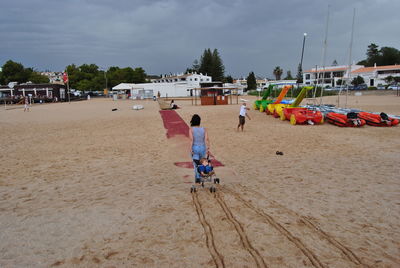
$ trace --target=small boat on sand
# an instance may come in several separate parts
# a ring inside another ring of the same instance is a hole
[[[366,124],[373,126],[382,127],[388,127],[395,126],[399,124],[399,120],[388,116],[388,115],[384,113],[376,114],[365,112],[360,112],[359,114],[358,112],[358,117],[366,121]]]
[[[326,116],[326,121],[329,123],[336,125],[340,127],[360,127],[365,125],[366,121],[365,120],[358,117],[358,113],[351,112],[346,114],[342,114],[330,112]]]

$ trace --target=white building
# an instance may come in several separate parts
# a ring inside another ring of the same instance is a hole
[[[333,87],[337,86],[337,80],[343,80],[348,79],[348,72],[349,68],[346,64],[341,66],[334,66],[318,67],[307,70],[303,72],[303,85],[317,85],[315,84],[321,85],[325,87]],[[363,65],[352,65],[351,68],[352,73],[357,70],[364,67]],[[317,79],[317,72],[318,74],[318,82]]]
[[[182,97],[191,96],[193,93],[193,88],[199,88],[201,82],[211,82],[212,80],[211,76],[201,74],[193,73],[188,74],[172,75],[168,76],[164,76],[158,79],[153,79],[151,83],[131,84],[133,83],[122,83],[112,88],[113,91],[121,92],[119,91],[129,92],[131,98],[151,98],[159,93],[161,97]]]
[[[199,87],[199,83],[204,82],[210,82],[212,81],[212,77],[206,75],[194,73],[190,73],[186,74],[181,73],[181,74],[174,75],[164,76],[158,79],[153,79],[152,83],[177,83],[181,82],[185,83],[189,85],[192,85],[196,87]]]
[[[360,68],[354,71],[352,71],[352,77],[360,76],[364,79],[365,83],[369,86],[373,86],[384,85],[388,83],[384,80],[389,76],[398,77],[400,77],[400,65],[377,66],[376,65],[373,67],[366,67]]]
[[[64,84],[63,79],[63,72],[41,72],[40,74],[49,78],[49,83],[56,84]]]
[[[256,78],[256,84],[257,88],[264,88],[266,85],[268,81],[268,79],[266,78]],[[234,79],[233,82],[236,85],[240,86],[244,88],[247,88],[247,79],[242,78],[240,79]]]

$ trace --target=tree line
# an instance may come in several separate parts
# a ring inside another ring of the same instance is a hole
[[[143,83],[148,82],[146,73],[144,69],[140,67],[134,68],[134,69],[130,67],[122,68],[115,66],[110,67],[106,70],[102,70],[95,64],[84,64],[80,66],[76,66],[74,63],[65,67],[68,74],[69,82],[70,87],[76,89],[85,91],[94,90],[98,91],[107,88],[111,88],[121,83]]]
[[[77,67],[74,63],[66,67],[65,69],[68,74],[70,88],[86,91],[95,90],[97,91],[116,86],[120,83],[142,83],[147,82],[147,75],[144,69],[140,67],[134,68],[128,67],[124,68],[116,67],[117,66],[110,67],[106,70],[102,70],[95,64],[83,64]],[[49,83],[49,78],[43,75],[31,68],[26,68],[20,63],[9,60],[2,66],[2,70],[0,73],[0,84],[7,84],[11,82],[25,83],[29,81],[36,84]]]
[[[381,47],[379,50],[379,46],[373,43],[372,43],[368,46],[366,54],[367,58],[357,63],[357,64],[366,66],[367,67],[371,67],[375,65],[380,66],[391,65],[400,64],[400,52],[398,49],[391,47]]]
[[[99,90],[116,86],[120,83],[144,83],[149,81],[146,73],[144,69],[140,67],[134,68],[129,67],[123,68],[115,66],[110,67],[104,71],[95,64],[83,64],[79,66],[72,64],[65,68],[69,76],[70,87],[80,90]],[[225,67],[221,57],[217,49],[212,50],[207,47],[199,59],[195,59],[191,67],[186,69],[186,73],[196,72],[211,76],[213,81],[219,81],[227,83],[233,83],[233,79],[231,75],[225,76]],[[30,81],[33,83],[49,83],[48,77],[42,75],[32,68],[26,68],[20,63],[9,60],[3,65],[0,74],[0,84],[7,84],[10,82],[24,83]],[[368,47],[366,54],[368,57],[357,64],[368,66],[374,66],[375,63],[378,66],[400,64],[400,51],[392,47],[380,47],[372,42]],[[256,89],[256,78],[253,71],[247,77],[248,90]],[[279,65],[272,70],[276,80],[281,80],[283,74],[283,70]],[[283,79],[288,80],[294,79],[289,69]],[[297,81],[302,82],[302,70],[298,69]],[[397,82],[398,78],[394,77],[390,77],[388,82],[394,81]],[[334,65],[338,65],[335,59]]]
[[[32,68],[26,68],[20,63],[14,62],[9,60],[2,66],[2,70],[0,73],[0,85],[4,84],[8,84],[9,82],[13,82],[24,83],[28,81],[39,84],[42,83],[48,83],[49,81],[48,77],[41,75]]]

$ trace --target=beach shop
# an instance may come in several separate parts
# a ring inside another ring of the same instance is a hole
[[[192,105],[198,105],[198,103],[202,105],[222,105],[233,104],[234,101],[238,105],[238,88],[232,87],[223,87],[223,82],[210,82],[208,83],[200,83],[201,88],[195,88],[193,89],[195,93],[192,96]],[[236,97],[232,97],[233,94]]]

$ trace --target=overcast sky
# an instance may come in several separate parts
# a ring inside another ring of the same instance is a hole
[[[70,64],[94,63],[103,68],[111,66],[128,67],[143,67],[148,74],[159,74],[183,72],[202,54],[205,48],[218,48],[226,69],[226,73],[236,77],[247,76],[250,71],[254,71],[256,75],[264,77],[273,77],[272,72],[275,66],[281,66],[285,74],[288,69],[295,75],[300,62],[303,37],[303,33],[307,32],[303,64],[303,69],[308,69],[322,62],[322,52],[328,7],[330,4],[330,15],[328,31],[328,43],[326,55],[326,65],[330,65],[335,58],[339,64],[348,64],[353,9],[356,9],[353,51],[352,59],[356,62],[365,58],[367,46],[372,42],[380,46],[389,46],[400,49],[400,0],[282,0],[278,1],[256,0],[205,0],[199,1],[181,0],[105,0],[0,0],[0,67],[9,59],[39,70],[61,71]]]

